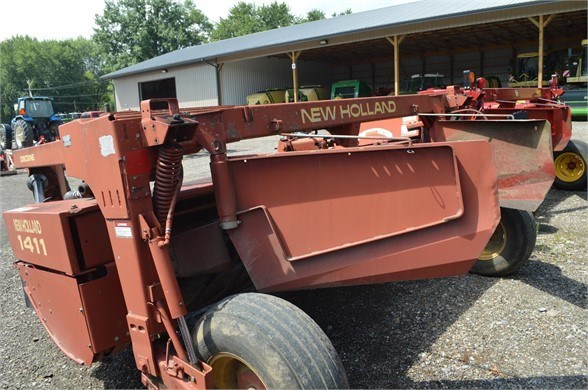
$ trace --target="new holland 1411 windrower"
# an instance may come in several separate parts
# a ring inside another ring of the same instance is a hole
[[[464,274],[482,261],[493,266],[481,268],[484,274],[512,273],[527,259],[535,241],[535,223],[529,211],[541,202],[554,179],[550,122],[543,119],[516,119],[458,120],[459,111],[472,99],[456,90],[437,94],[353,99],[242,107],[217,107],[180,110],[175,99],[143,101],[140,112],[123,112],[61,125],[59,141],[14,151],[15,166],[28,169],[35,202],[4,213],[4,219],[26,295],[52,339],[70,358],[87,365],[130,344],[144,384],[149,387],[242,388],[308,388],[348,386],[344,369],[329,339],[310,318],[294,306],[276,297],[247,291],[268,292],[363,284]],[[357,136],[362,123],[421,114],[425,130],[417,137]],[[241,156],[227,156],[227,143],[283,133],[278,153]],[[205,149],[210,155],[211,178],[183,184],[183,156]],[[78,191],[68,191],[66,175],[84,180]],[[189,330],[185,316],[198,311],[197,323]],[[500,157],[507,154],[519,164],[506,166]]]

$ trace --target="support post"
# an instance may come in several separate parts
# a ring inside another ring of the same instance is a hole
[[[222,105],[222,90],[221,73],[224,63],[213,63],[208,61],[202,58],[201,62],[205,63],[215,68],[216,91],[217,95],[217,105]]]
[[[544,29],[551,21],[555,15],[551,14],[545,21],[544,19],[544,15],[539,15],[539,20],[534,19],[536,18],[531,17],[527,18],[539,29],[538,56],[538,88],[542,87],[543,76],[544,50]]]
[[[301,53],[301,51],[294,51],[287,55],[291,58],[292,64],[292,68],[293,84],[294,98],[294,102],[298,102],[298,82],[297,67],[296,63]]]
[[[404,39],[405,35],[398,36],[397,34],[392,37],[386,37],[387,40],[393,45],[394,49],[394,86],[395,96],[399,96],[399,47],[401,43]]]
[[[216,74],[217,94],[217,101],[219,106],[223,105],[222,98],[222,85],[221,72],[224,65],[224,63],[220,63],[216,65]]]

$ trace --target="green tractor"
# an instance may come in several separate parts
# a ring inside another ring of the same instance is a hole
[[[582,49],[581,53],[574,58],[569,58],[568,68],[566,70],[568,74],[564,73],[566,77],[564,87],[565,92],[561,99],[571,107],[571,112],[573,120],[588,120],[588,38],[581,41]]]
[[[36,97],[32,96],[30,97],[21,97],[15,105],[16,116],[12,120],[10,125],[6,124],[0,125],[0,147],[3,149],[12,149],[13,145],[13,140],[16,149],[27,147],[46,142],[50,142],[59,138],[59,133],[58,128],[62,123],[61,117],[54,112],[50,97]]]

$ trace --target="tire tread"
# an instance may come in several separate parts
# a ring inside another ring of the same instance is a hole
[[[194,330],[194,341],[201,359],[205,359],[213,353],[205,341],[198,339],[202,335],[204,323],[210,323],[210,334],[217,323],[221,327],[227,324],[237,325],[253,329],[258,336],[264,338],[264,342],[271,343],[272,347],[280,356],[280,360],[287,365],[292,381],[287,385],[302,388],[344,388],[349,386],[341,361],[330,341],[318,326],[308,315],[286,301],[270,295],[251,293],[245,293],[228,297],[216,304],[198,321]]]

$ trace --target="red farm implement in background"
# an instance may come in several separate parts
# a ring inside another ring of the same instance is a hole
[[[504,88],[502,89],[484,89],[484,112],[491,113],[507,113],[525,115],[529,118],[545,119],[550,122],[552,129],[552,142],[556,176],[554,184],[558,188],[568,190],[585,191],[587,187],[587,177],[586,164],[588,152],[588,146],[584,141],[571,139],[572,133],[572,112],[571,107],[558,102],[559,97],[565,98],[566,91],[562,89],[540,88]]]
[[[519,119],[546,119],[551,125],[553,155],[556,175],[554,185],[558,188],[566,190],[583,191],[587,190],[587,175],[586,164],[588,152],[588,146],[584,141],[571,139],[572,133],[572,110],[570,106],[560,103],[560,99],[565,99],[566,90],[556,87],[558,86],[539,88],[494,88],[476,87],[485,85],[484,79],[480,78],[473,84],[473,88],[462,91],[472,99],[467,105],[472,112],[487,114],[484,116],[472,117],[472,119],[486,119],[490,116],[501,114],[511,115]],[[421,92],[425,94],[443,93],[443,90],[430,90]]]

